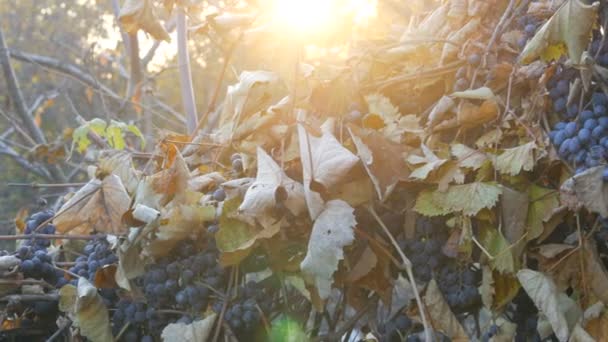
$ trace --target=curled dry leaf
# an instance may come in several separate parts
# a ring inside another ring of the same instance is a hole
[[[15,256],[11,255],[0,256],[0,271],[5,271],[9,270],[13,268],[21,263],[21,260]]]
[[[218,185],[226,182],[225,178],[218,172],[212,172],[206,174],[195,176],[188,180],[188,189],[199,192],[206,192],[214,188]]]
[[[228,87],[221,116],[220,123],[221,131],[225,133],[220,137],[220,141],[228,139],[245,117],[255,113],[269,105],[273,95],[273,88],[277,83],[279,79],[277,74],[267,71],[258,70],[256,71],[243,71],[239,76],[239,82]]]
[[[122,234],[126,232],[126,228],[121,221],[123,215],[129,208],[131,200],[119,177],[115,175],[108,175],[103,180],[97,179],[93,179],[76,192],[76,194],[65,203],[57,213],[53,221],[58,231],[62,233],[87,234],[94,231],[116,234]]]
[[[115,174],[120,178],[128,193],[133,194],[137,187],[139,180],[138,172],[134,169],[131,154],[126,151],[119,151],[114,150],[110,151],[104,151],[100,157],[98,171],[107,174]]]
[[[379,119],[380,123],[375,127],[371,128],[378,128],[387,139],[396,143],[400,143],[402,139],[402,135],[407,132],[415,134],[423,134],[423,129],[419,126],[418,118],[414,115],[401,116],[398,108],[392,104],[389,98],[379,94],[371,94],[364,97],[367,103],[369,112],[368,116]]]
[[[405,152],[404,148],[400,145],[390,141],[377,132],[370,130],[362,129],[353,125],[349,125],[348,128],[350,135],[357,149],[357,153],[363,164],[365,169],[373,184],[379,199],[383,202],[390,195],[399,181],[407,180],[410,172],[404,159],[396,156],[400,156]]]
[[[436,282],[433,278],[429,284],[425,293],[423,300],[427,309],[432,325],[436,328],[443,332],[453,341],[469,341],[468,337],[461,324],[451,310]]]
[[[570,333],[568,325],[562,309],[559,303],[559,294],[553,281],[548,277],[542,273],[528,269],[518,271],[517,276],[524,289],[536,306],[547,318],[552,327],[555,334],[560,341],[567,341]]]
[[[75,326],[78,326],[82,335],[94,342],[110,342],[114,340],[112,334],[110,324],[109,315],[104,303],[96,288],[87,280],[83,277],[79,278],[77,288],[69,284],[62,287],[59,292],[59,309],[71,316]]]
[[[179,152],[175,152],[174,159],[169,168],[160,171],[150,176],[144,178],[138,185],[135,196],[134,204],[142,204],[159,210],[175,198],[182,201],[185,196],[189,178],[189,168]]]
[[[319,195],[314,192],[311,187],[314,183],[322,185],[325,189],[329,189],[338,184],[354,165],[358,162],[359,158],[347,149],[328,131],[323,132],[322,137],[317,137],[310,135],[302,125],[298,125],[298,133],[301,159],[303,170],[304,191],[307,204],[311,219],[315,219],[323,208],[323,203]]]
[[[238,209],[241,216],[246,219],[248,223],[255,224],[255,220],[266,222],[266,218],[270,210],[274,208],[279,201],[284,203],[285,207],[294,215],[297,216],[304,212],[306,205],[304,198],[304,189],[302,185],[288,177],[283,170],[262,148],[257,148],[257,158],[258,164],[256,179],[246,192],[243,201]]]
[[[302,272],[310,283],[315,285],[321,299],[326,299],[329,297],[333,280],[333,274],[337,269],[339,261],[344,258],[343,248],[354,241],[354,228],[356,224],[354,213],[354,209],[345,202],[341,200],[333,200],[326,203],[324,210],[321,212],[314,223],[312,233],[308,245],[308,250],[305,258],[300,265]]]
[[[576,210],[581,206],[592,212],[598,213],[603,217],[608,217],[608,187],[603,181],[604,166],[599,166],[589,169],[570,178],[563,183],[560,189],[560,200],[571,209]]]
[[[208,341],[212,333],[217,314],[213,313],[203,319],[195,321],[189,324],[181,323],[176,323],[168,324],[163,330],[161,336],[163,341],[172,342],[172,341],[195,342]]]
[[[221,186],[224,190],[226,194],[226,199],[231,199],[237,197],[244,197],[246,193],[250,186],[254,183],[255,179],[253,178],[239,178],[222,183]]]
[[[140,29],[150,34],[154,39],[170,41],[170,37],[156,16],[154,9],[154,4],[152,0],[126,0],[121,9],[119,15],[119,20],[124,30],[130,33],[135,33]]]

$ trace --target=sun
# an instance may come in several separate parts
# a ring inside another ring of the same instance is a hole
[[[317,33],[330,30],[338,24],[340,20],[348,17],[360,22],[376,15],[376,0],[275,0],[273,5],[273,15],[275,20],[279,22],[280,26],[290,31],[294,31],[297,33]]]

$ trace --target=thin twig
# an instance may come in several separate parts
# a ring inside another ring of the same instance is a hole
[[[33,233],[35,234],[9,235],[0,235],[0,241],[24,240],[35,239],[60,240],[58,239],[75,240],[93,240],[103,235],[68,235],[46,234],[41,234]]]
[[[430,326],[427,320],[425,311],[424,304],[421,299],[412,270],[412,263],[403,252],[395,239],[392,235],[389,230],[370,204],[367,208],[374,218],[382,228],[389,238],[394,247],[402,259],[404,265],[410,282],[411,282],[416,301],[424,328],[425,336],[425,341],[433,341],[433,334]]]
[[[87,183],[38,183],[32,182],[34,183],[7,183],[7,186],[12,187],[21,187],[42,188],[54,188],[77,187],[85,185]]]

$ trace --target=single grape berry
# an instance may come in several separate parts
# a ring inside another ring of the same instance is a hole
[[[236,159],[232,161],[232,168],[235,172],[239,173],[243,171],[243,164],[242,159]]]
[[[467,57],[467,61],[470,65],[475,66],[479,65],[479,64],[481,61],[481,57],[479,54],[475,53],[472,54]]]
[[[241,155],[239,154],[241,153],[235,153],[231,155],[230,161],[233,162],[238,159],[242,159]]]
[[[592,111],[588,110],[584,110],[583,113],[582,111],[579,118],[581,122],[584,122],[594,117],[594,113]]]
[[[565,111],[566,109],[567,103],[567,99],[564,97],[560,97],[553,103],[553,107],[556,112],[561,113]]]
[[[577,129],[577,124],[574,122],[569,122],[564,129],[566,136],[570,138],[576,135]],[[591,129],[593,128],[586,127],[585,128]]]
[[[536,26],[533,24],[529,24],[525,26],[524,30],[527,36],[534,36],[534,35],[536,31]]]
[[[560,94],[561,95],[568,95],[569,91],[569,84],[567,80],[561,80],[557,82],[556,88]]]
[[[577,136],[580,142],[584,144],[586,144],[590,142],[591,138],[591,131],[588,129],[584,128],[579,131]]]
[[[469,81],[467,79],[463,78],[459,78],[456,82],[454,86],[454,90],[457,91],[462,91],[468,89],[469,85]]]
[[[207,230],[210,234],[214,234],[218,232],[219,230],[219,225],[215,224],[213,224],[208,226]]]
[[[223,188],[219,188],[215,190],[213,194],[213,199],[219,202],[221,202],[225,200],[226,196],[226,194]]]

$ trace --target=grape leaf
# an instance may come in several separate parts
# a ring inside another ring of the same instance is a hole
[[[221,215],[219,219],[219,230],[215,235],[216,242],[218,247],[222,252],[220,260],[223,265],[230,265],[237,264],[248,255],[258,239],[273,237],[279,230],[281,225],[281,221],[277,221],[264,225],[261,230],[239,219],[238,210],[241,199],[240,197],[235,197],[224,201]]]
[[[96,288],[85,278],[79,277],[77,288],[70,284],[63,286],[59,292],[60,301],[59,308],[71,317],[75,326],[79,327],[82,335],[94,342],[110,342],[114,340],[111,331],[109,315],[104,303]]]
[[[220,119],[220,126],[219,141],[229,140],[236,129],[239,125],[247,116],[267,107],[272,99],[272,95],[273,87],[277,84],[279,79],[277,74],[267,71],[257,70],[259,71],[243,71],[239,76],[239,82],[233,85],[228,86]]]
[[[441,159],[436,156],[425,144],[421,144],[421,148],[424,155],[424,157],[422,157],[412,154],[408,157],[407,161],[411,164],[425,164],[417,168],[410,173],[410,178],[418,179],[423,180],[427,178],[432,171],[436,170],[449,160],[445,159]]]
[[[479,169],[488,158],[485,154],[462,144],[454,144],[450,146],[451,154],[458,160],[458,164],[460,167],[469,168],[475,170]]]
[[[469,339],[464,329],[450,308],[436,282],[433,278],[428,286],[423,299],[433,326],[440,330],[453,341],[468,341]]]
[[[329,189],[341,181],[350,170],[360,159],[347,149],[327,130],[323,132],[321,137],[316,137],[308,133],[302,125],[298,125],[298,133],[300,150],[300,154],[303,170],[304,191],[307,204],[311,219],[315,219],[319,214],[322,209],[323,204],[319,197],[311,188],[313,182],[322,185],[325,189]]]
[[[155,13],[153,0],[126,0],[121,9],[119,15],[119,20],[124,30],[130,33],[135,33],[140,29],[150,34],[154,39],[170,41],[171,40],[169,35],[159,21]]]
[[[585,207],[589,211],[598,213],[603,217],[608,217],[608,186],[603,180],[604,166],[599,166],[589,169],[570,178],[563,183],[560,189],[560,200],[572,209],[576,210],[581,206]]]
[[[354,228],[356,224],[354,213],[354,209],[345,202],[341,200],[333,200],[326,203],[324,210],[320,213],[314,223],[310,239],[308,245],[308,251],[300,266],[303,274],[308,282],[314,284],[318,290],[319,295],[321,299],[327,299],[331,291],[332,280],[332,275],[337,269],[339,261],[344,258],[343,248],[354,241]]]
[[[365,96],[365,100],[368,106],[369,114],[376,117],[379,117],[382,123],[380,129],[384,136],[389,140],[398,143],[400,143],[402,139],[402,135],[406,132],[412,133],[417,135],[423,133],[423,129],[419,126],[418,118],[414,115],[401,115],[398,108],[391,103],[390,99],[380,94],[370,94]]]
[[[547,318],[552,327],[555,334],[560,341],[567,341],[570,334],[568,324],[561,307],[560,307],[557,288],[552,280],[542,273],[528,269],[518,271],[517,276],[524,289],[536,306]]]
[[[501,185],[491,182],[475,182],[473,183],[458,185],[452,185],[444,192],[437,190],[424,190],[418,195],[414,209],[419,213],[426,216],[434,216],[457,212],[461,212],[465,215],[470,216],[476,215],[481,209],[488,208],[492,208],[497,202],[502,191]]]
[[[163,341],[173,341],[194,342],[207,341],[211,336],[214,324],[218,314],[212,313],[203,319],[195,321],[189,324],[181,323],[172,323],[167,325],[162,331],[161,336]]]
[[[65,233],[69,232],[75,234],[87,234],[93,231],[104,232],[115,234],[122,234],[126,232],[126,227],[121,223],[122,215],[128,210],[131,200],[119,177],[115,175],[109,175],[102,180],[98,179],[94,179],[90,181],[75,193],[73,197],[68,200],[57,213],[54,222],[58,232]]]
[[[516,260],[514,257],[513,252],[508,241],[501,232],[493,227],[486,226],[481,231],[481,243],[487,251],[492,257],[490,264],[494,270],[504,273],[514,273],[517,267]]]
[[[507,149],[497,157],[494,162],[494,166],[496,170],[504,174],[514,176],[518,174],[523,170],[526,171],[530,171],[534,168],[535,158],[534,151],[537,147],[535,142],[530,142],[513,148]]]
[[[591,37],[591,31],[596,20],[597,12],[599,6],[599,2],[595,2],[589,5],[580,0],[567,0],[553,15],[536,33],[534,37],[528,42],[521,53],[520,58],[524,64],[530,63],[545,53],[547,49],[560,44],[566,44],[569,59],[575,64],[580,64],[582,54],[586,49]]]
[[[263,224],[270,222],[267,219],[269,210],[275,207],[279,200],[283,202],[285,206],[293,215],[297,216],[306,210],[306,204],[304,199],[305,191],[302,185],[288,177],[283,170],[263,149],[258,147],[257,152],[257,174],[256,179],[246,192],[243,201],[239,207],[239,212],[248,223],[255,224],[256,219]]]
[[[132,194],[136,190],[139,179],[139,173],[134,168],[131,153],[124,151],[103,151],[99,158],[99,165],[97,171],[103,174],[115,174],[120,178],[128,193]]]
[[[357,153],[363,164],[365,169],[373,184],[379,199],[383,202],[391,193],[400,180],[407,180],[409,174],[409,170],[405,161],[401,156],[405,151],[403,146],[387,139],[377,132],[369,129],[362,129],[354,125],[348,125],[348,129],[351,137],[357,149]]]
[[[540,187],[534,184],[529,187],[528,195],[530,206],[528,207],[527,226],[528,235],[526,239],[529,241],[537,238],[542,235],[545,229],[544,223],[550,218],[553,212],[559,205],[558,192],[554,190]]]
[[[135,204],[142,204],[155,209],[160,209],[175,198],[182,200],[185,196],[190,175],[188,167],[186,163],[179,152],[177,152],[172,163],[169,167],[143,179],[139,183],[135,193]]]

